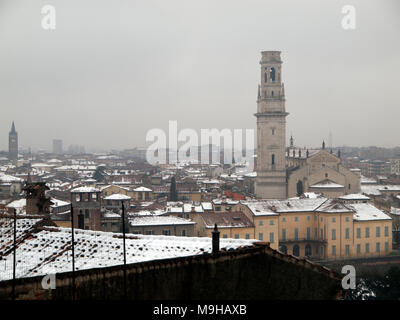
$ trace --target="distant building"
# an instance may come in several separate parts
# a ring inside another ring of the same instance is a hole
[[[73,206],[74,224],[75,228],[91,230],[100,231],[101,229],[101,191],[97,189],[90,187],[79,187],[71,190],[71,202]]]
[[[62,154],[63,152],[63,141],[59,139],[54,139],[53,142],[53,153],[56,154]]]
[[[12,160],[17,160],[18,158],[18,134],[15,129],[15,125],[13,120],[11,130],[9,133],[9,159]]]

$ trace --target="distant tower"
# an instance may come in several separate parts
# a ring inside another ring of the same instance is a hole
[[[15,125],[13,120],[11,130],[9,133],[9,159],[12,160],[17,160],[18,158],[18,134],[15,129]]]
[[[285,157],[286,139],[286,117],[288,114],[285,110],[285,99],[284,86],[281,80],[281,68],[282,62],[280,56],[280,51],[264,51],[260,62],[261,66],[261,84],[257,101],[258,107],[256,115],[257,119],[257,175],[255,187],[256,198],[283,199],[287,198],[286,177],[286,161]]]
[[[63,141],[58,139],[54,139],[53,142],[53,153],[56,154],[62,154],[63,152]]]

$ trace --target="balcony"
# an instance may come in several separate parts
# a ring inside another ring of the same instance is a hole
[[[287,239],[280,239],[279,242],[281,244],[301,243],[306,243],[304,242],[311,243],[315,243],[326,244],[327,242],[327,240],[325,239],[321,239],[305,238],[289,239],[285,238]]]

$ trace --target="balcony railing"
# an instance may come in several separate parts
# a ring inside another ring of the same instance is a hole
[[[287,239],[289,238],[281,239],[280,238],[279,243],[288,243],[305,242],[324,243],[327,243],[327,240],[325,239],[319,239],[309,238],[305,237],[307,238],[299,238]]]

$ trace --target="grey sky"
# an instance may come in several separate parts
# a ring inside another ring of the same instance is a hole
[[[317,146],[332,133],[334,145],[381,146],[399,146],[400,89],[399,84],[400,58],[400,2],[396,0],[326,1],[299,1],[165,0],[161,1],[71,0],[0,0],[0,149],[7,149],[11,121],[15,120],[21,146],[51,148],[52,138],[64,139],[64,146],[79,144],[91,148],[128,148],[145,145],[146,132],[152,128],[167,128],[168,120],[177,120],[179,128],[256,128],[256,97],[259,80],[260,50],[281,50],[283,60],[283,80],[285,84],[288,137],[292,131],[297,145]],[[57,11],[57,30],[47,32],[41,28],[41,6],[52,3]],[[342,5],[354,5],[357,11],[357,29],[352,31],[341,29]]]

